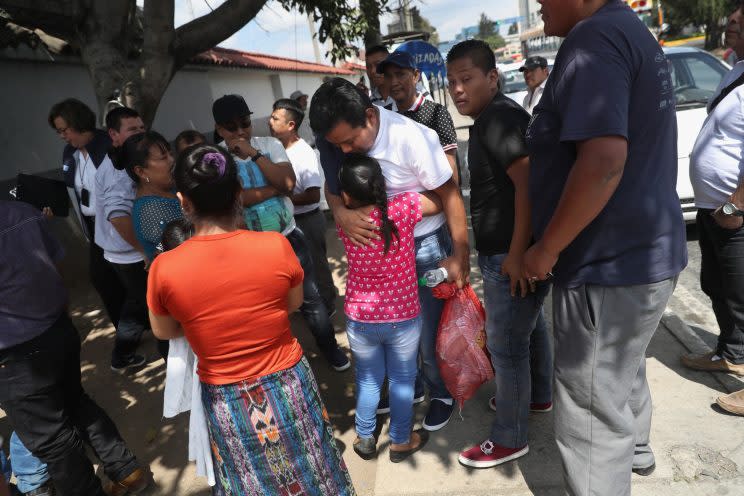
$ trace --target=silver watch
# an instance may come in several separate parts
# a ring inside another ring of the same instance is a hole
[[[721,208],[723,214],[730,216],[739,216],[744,217],[744,211],[740,210],[734,203],[730,202],[725,202]]]

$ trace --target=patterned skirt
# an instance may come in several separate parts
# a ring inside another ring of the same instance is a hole
[[[212,494],[238,496],[248,495],[285,496],[308,495],[316,496],[354,496],[355,492],[348,472],[336,444],[327,412],[322,402],[314,376],[304,356],[295,366],[254,380],[219,386],[202,384],[202,399],[206,412],[214,464],[216,484]]]

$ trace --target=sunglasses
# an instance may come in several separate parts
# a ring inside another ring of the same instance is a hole
[[[250,117],[245,117],[238,120],[229,122],[221,125],[223,128],[232,133],[237,132],[239,128],[246,130],[250,129],[252,125]]]

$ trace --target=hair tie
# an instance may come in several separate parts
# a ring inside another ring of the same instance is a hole
[[[217,152],[209,152],[204,154],[202,160],[206,164],[212,166],[218,170],[218,176],[214,179],[215,181],[223,177],[225,172],[226,166],[226,162],[225,158],[221,153]]]

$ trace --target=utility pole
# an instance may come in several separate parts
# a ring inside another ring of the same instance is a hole
[[[312,41],[315,59],[316,63],[322,63],[322,60],[319,43],[317,36],[317,32],[315,24],[311,13],[307,13],[307,18]]]

